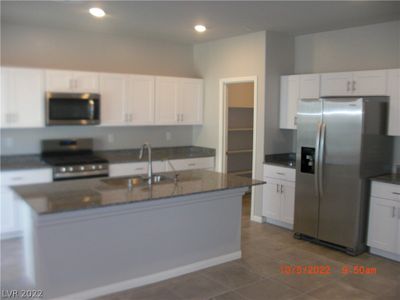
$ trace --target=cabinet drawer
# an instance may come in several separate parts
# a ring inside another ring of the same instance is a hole
[[[146,162],[136,162],[132,163],[127,163],[111,164],[109,167],[109,176],[111,177],[122,176],[137,175],[146,174],[147,172],[148,163]],[[164,162],[160,161],[153,161],[152,164],[153,172],[155,173],[160,172],[164,172],[165,170],[165,166]]]
[[[176,170],[180,170],[201,169],[214,169],[214,157],[205,157],[203,158],[196,158],[184,159],[170,160],[170,162],[175,169]],[[169,163],[166,164],[167,171],[173,171]]]
[[[400,201],[400,185],[390,184],[379,182],[372,182],[371,195],[375,197],[387,199]]]
[[[51,182],[52,180],[52,169],[34,169],[36,170],[13,171],[7,171],[1,172],[1,184],[4,186],[11,186],[18,185],[33,184]]]
[[[272,178],[289,181],[295,181],[295,176],[296,170],[291,168],[279,167],[279,166],[264,164],[264,178],[267,177]]]

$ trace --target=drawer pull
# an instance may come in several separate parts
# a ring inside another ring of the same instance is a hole
[[[136,170],[143,170],[145,168],[141,167],[140,168],[136,168]]]
[[[23,177],[14,177],[10,179],[13,181],[18,181],[23,179]]]
[[[396,212],[396,207],[393,206],[392,211],[392,218],[395,218]]]
[[[400,193],[398,192],[391,192],[396,195],[400,195]]]
[[[196,166],[196,164],[194,163],[189,163],[188,166]]]
[[[285,176],[285,173],[280,172],[276,172],[276,174],[280,175]]]

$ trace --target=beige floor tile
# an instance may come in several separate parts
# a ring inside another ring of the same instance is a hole
[[[323,300],[342,300],[346,299],[353,300],[366,300],[373,299],[375,296],[372,294],[360,289],[354,287],[348,284],[338,281],[333,283],[319,288],[308,293],[307,294],[318,299]]]
[[[229,292],[212,298],[209,300],[246,300],[246,299],[242,297],[242,296],[235,292]]]
[[[332,284],[334,282],[338,280],[336,276],[332,275],[305,274],[298,274],[300,275],[292,274],[289,275],[285,274],[280,274],[272,278],[275,279],[303,293],[309,292],[316,289],[326,285]]]
[[[260,275],[260,276],[267,277],[265,278],[270,277],[278,275],[281,271],[281,267],[283,263],[281,261],[271,258],[267,256],[259,255],[261,256],[254,256],[247,258],[241,258],[240,263],[251,271]]]
[[[183,300],[171,291],[164,287],[151,285],[152,286],[138,288],[125,291],[118,293],[116,293],[98,298],[98,300],[131,300],[129,299],[136,300]]]
[[[170,284],[166,285],[165,287],[172,292],[180,297],[185,300],[204,299],[208,299],[228,291],[230,289],[220,283],[199,274],[195,276],[190,276],[186,277],[181,280],[176,280]]]
[[[280,300],[291,299],[295,297],[300,295],[300,292],[274,280],[269,279],[265,279],[261,281],[247,286],[236,290],[235,291],[247,299],[252,300],[264,300],[268,299],[275,300]]]
[[[218,282],[230,288],[236,288],[258,281],[262,279],[260,276],[246,268],[242,265],[234,262],[231,262],[207,269],[204,272],[205,276]]]

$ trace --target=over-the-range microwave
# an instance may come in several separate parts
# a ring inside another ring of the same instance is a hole
[[[93,93],[62,93],[46,92],[46,126],[61,125],[95,125],[100,124],[100,95]]]

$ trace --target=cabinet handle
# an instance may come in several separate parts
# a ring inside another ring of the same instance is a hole
[[[294,125],[297,126],[297,121],[298,117],[296,115],[294,118]]]
[[[400,206],[398,209],[398,218],[400,221]]]
[[[181,115],[177,114],[177,122],[181,121],[180,120],[180,116]]]
[[[281,183],[280,188],[280,193],[283,193],[283,185]]]
[[[23,179],[23,177],[14,177],[10,179],[13,181],[19,181]]]
[[[130,122],[134,121],[133,120],[133,114],[131,112],[130,117]]]
[[[135,170],[143,170],[145,168],[142,167],[138,167],[140,168],[136,168]]]
[[[350,89],[351,83],[349,80],[347,83],[347,89],[346,89],[349,93]]]
[[[398,192],[391,192],[396,195],[400,195],[400,193]]]
[[[194,163],[189,163],[188,166],[196,166],[196,164]]]
[[[181,122],[185,121],[184,120],[184,116],[185,115],[181,114]]]
[[[395,213],[396,207],[393,206],[392,211],[392,218],[396,217],[395,216],[395,215],[396,211]]]
[[[356,81],[353,80],[352,83],[352,91],[355,91],[356,89]]]
[[[280,175],[285,176],[285,173],[280,172],[276,172],[276,174]]]
[[[276,192],[279,193],[279,184],[275,185],[277,186]]]

